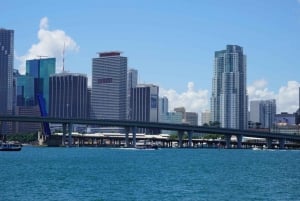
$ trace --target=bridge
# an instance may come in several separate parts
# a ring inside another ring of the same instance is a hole
[[[267,142],[267,147],[271,149],[273,140],[278,140],[279,144],[279,148],[284,149],[286,141],[295,142],[300,143],[300,135],[293,135],[289,134],[279,133],[260,131],[246,130],[223,128],[211,127],[199,126],[195,126],[184,124],[158,123],[160,122],[146,122],[126,120],[97,119],[89,119],[67,118],[40,117],[24,116],[0,115],[0,122],[19,122],[54,123],[63,124],[63,134],[66,135],[67,133],[67,126],[68,128],[68,132],[69,142],[71,142],[72,134],[72,124],[93,125],[104,126],[121,127],[125,127],[125,143],[128,147],[129,132],[132,131],[133,147],[136,143],[136,128],[147,128],[152,129],[171,130],[178,131],[179,147],[183,147],[183,136],[184,132],[188,132],[188,147],[192,147],[192,137],[194,132],[199,133],[216,134],[225,135],[226,147],[229,148],[231,143],[231,137],[236,135],[237,141],[237,148],[242,148],[242,138],[244,137],[265,138]]]

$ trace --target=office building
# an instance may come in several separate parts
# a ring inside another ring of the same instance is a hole
[[[138,80],[138,71],[135,69],[128,69],[127,76],[127,111],[126,116],[129,120],[130,119],[130,115],[129,117],[130,111],[130,93],[131,89],[137,86]]]
[[[211,116],[209,111],[205,111],[201,113],[201,125],[209,125],[211,120]]]
[[[197,126],[198,124],[198,113],[194,112],[186,112],[185,115],[185,120],[184,120],[185,122],[183,123],[188,123],[186,124]]]
[[[14,30],[9,30],[1,28],[0,29],[0,97],[1,95],[0,104],[0,114],[12,114],[13,106],[13,72],[14,50]]]
[[[131,89],[130,102],[130,107],[131,115],[130,113],[131,120],[137,121],[152,122],[158,122],[158,103],[159,87],[155,85],[149,84],[140,84],[136,86],[137,87]],[[147,132],[147,130],[145,129],[139,129],[139,132]]]
[[[247,117],[248,109],[247,101],[248,101],[246,89],[246,57],[243,53],[243,48],[239,46],[235,45],[227,45],[226,50],[217,51],[215,52],[214,65],[214,71],[212,84],[211,107],[211,116],[212,122],[219,122],[221,127],[225,128],[246,129],[248,125]]]
[[[164,97],[159,98],[159,114],[162,115],[167,114],[169,109],[168,108],[168,98],[164,96]]]
[[[275,122],[276,108],[276,103],[275,99],[271,99],[273,100],[260,100],[250,101],[250,128],[251,126],[251,122],[256,128],[258,124],[260,128],[271,128]]]
[[[15,128],[14,133],[35,133],[42,130],[42,125],[41,123],[27,122],[14,122],[13,126],[14,130]],[[15,115],[20,116],[28,116],[35,117],[40,116],[40,110],[38,105],[34,106],[16,106],[15,111]]]
[[[103,52],[99,53],[99,57],[93,58],[92,63],[92,83],[91,106],[91,118],[96,119],[111,119],[122,120],[126,119],[127,84],[127,57],[121,56],[121,52]]]
[[[49,96],[50,100],[49,105],[50,105],[49,116],[53,117],[64,118],[87,118],[88,100],[87,75],[79,74],[62,72],[58,74],[54,74],[50,76],[49,89],[50,91]]]
[[[34,104],[37,105],[38,103],[38,95],[42,95],[45,101],[46,111],[49,112],[49,76],[55,73],[55,67],[56,59],[54,58],[38,58],[40,59],[27,60],[26,63],[26,76],[29,76],[34,78]]]

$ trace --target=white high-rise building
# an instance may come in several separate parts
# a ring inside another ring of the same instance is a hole
[[[214,67],[214,71],[212,83],[211,108],[211,116],[212,122],[219,122],[221,127],[226,128],[246,129],[248,124],[247,119],[248,106],[247,105],[248,100],[247,96],[246,87],[246,57],[243,53],[243,48],[239,46],[235,45],[227,45],[226,50],[217,51],[215,52]]]
[[[113,119],[122,120],[126,119],[127,85],[127,57],[121,56],[121,52],[114,51],[112,52],[105,52],[99,53],[99,58],[93,58],[92,63],[92,81],[91,104],[91,112],[90,117],[94,119]]]
[[[201,113],[201,125],[208,124],[208,126],[211,120],[211,116],[209,111],[205,111]]]

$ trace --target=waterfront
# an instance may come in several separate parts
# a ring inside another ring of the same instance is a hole
[[[1,195],[0,200],[115,200],[251,200],[299,200],[300,168],[300,151],[259,150],[195,149],[170,149],[148,150],[121,149],[103,148],[58,148],[36,147],[23,147],[21,152],[7,153],[9,152],[0,153],[1,183],[0,182]]]

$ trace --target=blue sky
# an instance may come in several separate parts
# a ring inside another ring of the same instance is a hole
[[[91,74],[91,62],[97,52],[115,50],[122,51],[124,56],[128,56],[128,66],[137,69],[139,73],[139,81],[143,83],[153,83],[160,86],[161,95],[166,95],[170,100],[170,107],[184,106],[189,110],[199,112],[209,109],[209,101],[213,68],[214,51],[224,49],[228,43],[242,46],[247,57],[247,75],[248,91],[250,100],[276,98],[278,106],[277,112],[287,111],[291,112],[298,108],[298,96],[300,64],[300,2],[296,0],[188,0],[161,1],[157,0],[148,1],[144,0],[84,1],[65,1],[51,0],[35,1],[31,0],[23,1],[12,0],[2,2],[0,16],[0,27],[15,30],[15,49],[16,55],[15,68],[22,68],[25,59],[37,55],[57,56],[57,66],[61,68],[61,54],[64,42],[66,44],[65,59],[65,68],[71,72]]]

